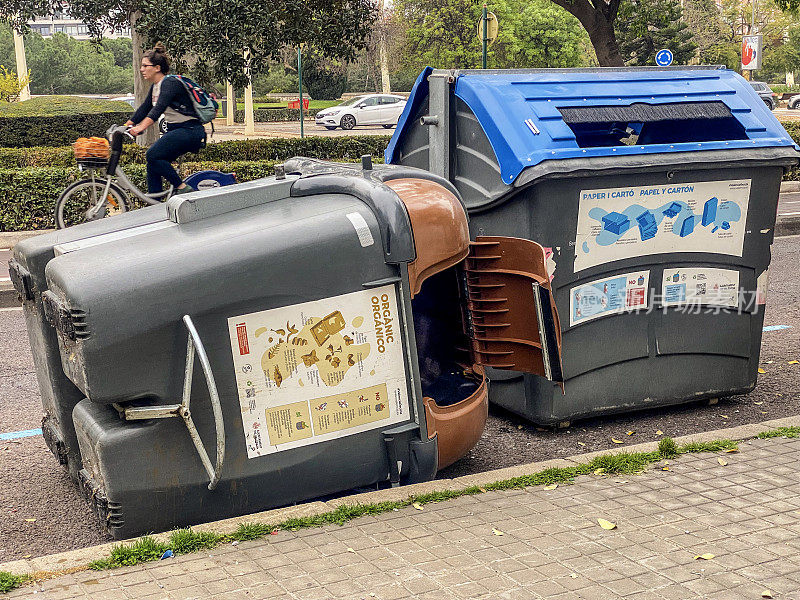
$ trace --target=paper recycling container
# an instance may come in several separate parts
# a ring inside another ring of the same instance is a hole
[[[387,163],[423,168],[450,180],[461,194],[468,209],[472,236],[501,235],[536,240],[546,248],[554,295],[562,321],[564,390],[534,375],[488,371],[491,385],[490,401],[540,424],[563,424],[576,418],[745,393],[756,384],[772,240],[782,173],[798,161],[798,147],[744,79],[721,67],[677,67],[673,68],[613,68],[572,70],[452,71],[426,69],[418,78],[385,155]]]
[[[63,249],[68,249],[72,243],[81,240],[86,244],[98,236],[167,220],[166,205],[159,205],[136,211],[122,219],[108,218],[88,223],[83,226],[57,230],[21,241],[14,246],[12,258],[9,262],[9,272],[23,307],[44,413],[42,429],[45,442],[58,461],[67,468],[74,482],[82,466],[72,419],[72,410],[84,395],[68,379],[61,368],[61,361],[56,332],[47,322],[42,303],[42,294],[47,291],[45,268],[48,262]]]
[[[46,264],[42,310],[56,332],[62,370],[85,397],[74,407],[73,420],[83,465],[79,474],[82,486],[108,530],[118,538],[257,511],[368,485],[425,481],[469,451],[483,432],[488,406],[484,366],[536,373],[557,382],[561,377],[560,333],[542,246],[527,240],[487,236],[470,243],[466,211],[453,185],[425,171],[404,167],[376,167],[366,157],[361,167],[293,158],[276,177],[178,196],[167,202],[167,219],[72,243]],[[112,217],[120,229],[140,216],[135,212]]]

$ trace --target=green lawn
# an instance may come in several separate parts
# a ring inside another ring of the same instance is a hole
[[[91,114],[109,112],[133,112],[131,106],[125,102],[69,96],[44,96],[33,98],[24,102],[0,103],[0,117],[54,116],[81,114]]]

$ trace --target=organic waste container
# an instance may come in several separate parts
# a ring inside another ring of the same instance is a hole
[[[562,320],[564,393],[552,383],[534,375],[487,371],[492,384],[489,400],[540,424],[564,424],[576,418],[745,393],[756,385],[772,239],[782,173],[798,162],[798,147],[742,77],[721,67],[615,68],[573,70],[451,71],[427,69],[418,78],[385,156],[387,163],[421,167],[450,180],[461,193],[470,215],[470,234],[515,236],[538,241],[546,248],[554,296]]]
[[[367,485],[425,481],[472,449],[483,431],[488,407],[484,367],[511,368],[560,380],[559,328],[542,246],[527,240],[485,236],[470,244],[466,212],[453,185],[433,174],[408,167],[373,167],[367,156],[360,167],[298,159],[287,162],[276,177],[174,197],[167,205],[168,219],[66,247],[46,264],[42,311],[56,332],[62,370],[84,397],[74,408],[73,421],[83,464],[79,480],[106,528],[118,538],[252,512]],[[136,212],[112,217],[121,229]]]

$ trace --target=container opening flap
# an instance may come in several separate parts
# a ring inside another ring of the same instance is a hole
[[[665,104],[654,104],[636,103],[626,106],[584,106],[558,108],[564,122],[574,132],[578,147],[587,148],[634,145],[671,144],[715,141],[748,140],[747,132],[724,103],[714,101]]]

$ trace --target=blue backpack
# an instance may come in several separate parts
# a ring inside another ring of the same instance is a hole
[[[180,75],[167,75],[167,77],[172,77],[178,80],[183,85],[187,92],[200,121],[205,124],[211,122],[217,115],[219,104],[201,87],[190,78]]]

